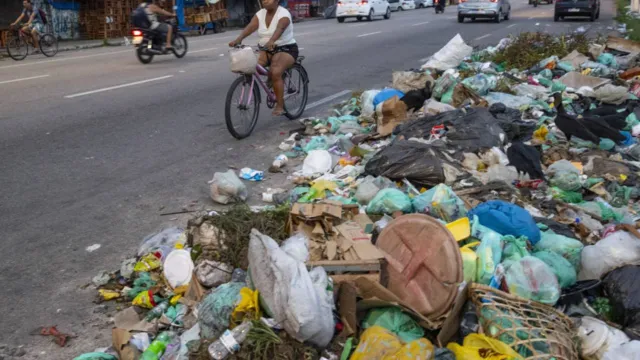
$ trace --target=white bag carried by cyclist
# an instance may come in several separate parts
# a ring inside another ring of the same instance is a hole
[[[251,74],[255,73],[257,64],[257,58],[252,48],[250,47],[245,47],[241,48],[234,48],[229,51],[230,55],[230,68],[232,72],[237,73],[247,74]]]

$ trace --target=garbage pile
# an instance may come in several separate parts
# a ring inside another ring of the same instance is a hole
[[[114,359],[545,359],[637,359],[640,343],[640,234],[637,230],[640,157],[638,108],[640,91],[639,43],[613,37],[595,42],[580,34],[561,37],[528,33],[502,40],[497,46],[475,51],[457,35],[418,70],[394,72],[390,88],[363,91],[335,108],[331,117],[307,119],[280,144],[280,151],[268,172],[288,171],[293,188],[270,189],[261,196],[268,205],[256,209],[243,204],[249,194],[244,181],[262,181],[264,170],[245,169],[215,174],[210,182],[212,200],[232,206],[225,212],[211,212],[190,220],[185,229],[169,228],[143,239],[136,256],[124,262],[119,270],[94,277],[100,301],[116,301],[126,306],[115,317],[112,346],[104,351],[81,355],[75,360]]]

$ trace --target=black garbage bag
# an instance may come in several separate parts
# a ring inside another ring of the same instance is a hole
[[[602,281],[605,293],[609,299],[613,309],[614,321],[622,326],[625,333],[633,340],[640,340],[640,266],[632,265],[628,265],[609,272]]]
[[[522,113],[520,110],[507,107],[502,103],[494,103],[489,107],[489,111],[496,119],[499,125],[506,134],[509,143],[515,139],[522,141],[526,141],[531,139],[536,128],[537,124],[534,122],[526,122],[522,120]]]
[[[563,236],[578,240],[575,234],[569,225],[559,223],[551,219],[538,217],[534,217],[535,223],[541,223],[547,226],[554,232]]]
[[[414,120],[398,126],[394,129],[394,134],[408,139],[413,137],[420,138],[429,138],[432,128],[437,125],[444,125],[447,129],[446,137],[449,144],[459,150],[470,152],[476,152],[496,146],[498,147],[502,146],[505,134],[492,114],[485,108],[472,108],[468,109],[455,110],[444,112],[434,116],[429,116]]]
[[[432,146],[415,141],[401,140],[397,140],[374,155],[367,163],[365,167],[365,173],[377,176],[383,176],[393,180],[401,180],[405,178],[414,184],[420,186],[434,186],[445,181],[444,171],[440,160]]]

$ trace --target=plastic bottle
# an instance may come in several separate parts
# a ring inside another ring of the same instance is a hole
[[[168,302],[162,302],[156,306],[151,310],[148,312],[146,317],[145,318],[146,321],[150,321],[157,318],[161,317],[164,314],[168,307]]]
[[[240,350],[240,345],[246,338],[248,333],[252,326],[252,322],[246,321],[232,330],[225,330],[221,337],[209,346],[208,351],[212,359],[221,360],[226,358],[227,356]]]
[[[277,156],[272,164],[272,167],[279,169],[285,166],[288,162],[288,158],[286,155],[282,154],[281,154]]]
[[[144,352],[139,360],[157,360],[161,358],[165,351],[168,345],[171,341],[172,337],[171,333],[167,332],[163,332],[154,340]]]

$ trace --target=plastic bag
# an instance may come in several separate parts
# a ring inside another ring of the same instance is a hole
[[[511,235],[502,236],[502,240],[504,244],[504,248],[502,257],[502,261],[517,261],[524,257],[529,256],[529,252],[527,248],[527,238],[523,236],[524,237],[515,237]]]
[[[424,329],[410,316],[406,314],[398,307],[385,307],[370,310],[366,316],[362,324],[362,328],[365,329],[375,326],[380,326],[390,331],[397,336],[402,342],[406,343],[420,338],[424,336]]]
[[[447,44],[432,56],[422,67],[422,69],[435,69],[441,71],[445,71],[449,69],[455,68],[463,61],[465,57],[470,56],[473,50],[471,46],[466,45],[460,34],[458,34],[450,40]]]
[[[640,265],[640,240],[625,231],[618,231],[609,235],[594,245],[585,246],[582,252],[581,267],[579,274],[579,280],[599,279],[604,275],[613,269],[627,265]]]
[[[456,359],[469,360],[523,360],[523,358],[510,347],[501,341],[494,339],[482,334],[469,334],[463,341],[463,345],[462,346],[456,343],[449,343],[446,348],[450,350],[455,354]]]
[[[484,97],[490,105],[497,103],[502,103],[509,108],[513,108],[517,109],[523,107],[521,106],[530,105],[533,101],[533,99],[527,96],[518,96],[500,92],[491,92]]]
[[[436,82],[432,94],[433,98],[438,99],[445,104],[450,104],[452,100],[452,95],[454,87],[457,83],[457,79],[454,75],[449,73],[444,73]]]
[[[491,200],[477,206],[468,213],[470,217],[476,215],[482,225],[490,228],[503,235],[526,236],[529,241],[534,245],[540,240],[540,231],[532,217],[526,210],[516,205],[499,200]]]
[[[534,85],[522,83],[513,87],[513,91],[514,90],[518,96],[527,96],[533,99],[540,99],[544,98],[548,95],[548,91],[545,87],[541,86]]]
[[[580,319],[580,325],[577,331],[577,335],[580,346],[581,357],[586,360],[590,360],[594,359],[601,360],[606,352],[617,349],[622,345],[629,342],[629,337],[623,332],[615,328],[609,326],[604,322],[598,319],[589,316],[585,316]],[[620,360],[618,357],[616,360]]]
[[[489,91],[494,89],[497,85],[497,77],[492,75],[478,74],[474,76],[466,78],[462,81],[462,84],[470,88],[476,92],[480,95],[486,95]]]
[[[375,178],[372,176],[367,176],[358,186],[355,193],[354,197],[358,202],[359,204],[366,205],[371,201],[380,190],[380,189],[375,183]]]
[[[392,74],[392,87],[406,93],[412,90],[419,90],[424,89],[427,82],[431,82],[432,87],[435,81],[432,76],[423,71],[422,72],[410,71],[394,71]]]
[[[366,163],[365,172],[372,175],[385,177],[394,180],[401,180],[406,179],[418,186],[434,186],[445,181],[444,174],[440,158],[431,152],[431,146],[413,141],[402,140],[394,142],[377,153]]]
[[[580,175],[574,172],[562,171],[564,172],[557,172],[550,180],[550,184],[563,190],[568,191],[575,191],[579,190],[582,186]]]
[[[170,227],[163,229],[159,232],[149,235],[143,239],[138,249],[137,255],[140,256],[147,254],[159,249],[174,249],[177,244],[186,244],[186,236],[184,232],[184,229],[176,227]]]
[[[433,217],[441,219],[447,222],[451,222],[467,215],[467,211],[464,202],[460,199],[450,187],[444,184],[440,184],[415,197],[412,201],[412,205],[416,212],[424,213]]]
[[[478,257],[475,251],[470,248],[476,246],[481,242],[473,242],[460,248],[461,255],[463,264],[463,278],[467,283],[476,282],[477,280]]]
[[[256,68],[258,63],[256,55],[251,47],[245,47],[241,48],[234,48],[229,50],[230,66],[230,70],[235,73],[252,74],[256,72]]]
[[[451,106],[452,105],[442,103],[432,98],[425,101],[423,108],[424,113],[428,115],[436,115],[445,112],[455,110],[455,107]]]
[[[611,84],[607,84],[601,87],[600,87],[595,90],[596,99],[602,102],[611,104],[620,105],[629,98],[628,90],[627,87],[620,86],[616,86]]]
[[[93,352],[91,353],[86,353],[76,357],[72,360],[116,360],[119,359],[115,356],[110,354],[97,352]]]
[[[533,256],[543,261],[552,269],[558,280],[558,282],[561,288],[566,288],[574,285],[577,281],[577,274],[575,269],[570,262],[560,255],[554,252],[548,251],[540,251],[533,254]]]
[[[603,288],[611,302],[613,310],[613,320],[624,327],[625,332],[638,341],[640,337],[640,267],[631,265],[616,269],[607,274],[603,279]]]
[[[210,192],[212,200],[221,204],[226,204],[238,201],[244,201],[247,199],[248,193],[246,186],[238,177],[232,169],[225,172],[218,172],[214,173],[213,179],[209,181],[210,187]]]
[[[487,285],[489,284],[497,266],[501,261],[504,244],[500,236],[496,236],[490,233],[484,236],[480,244],[476,250],[476,254],[478,258],[477,263],[477,282]]]
[[[580,268],[581,256],[584,246],[580,241],[555,233],[552,231],[541,232],[541,240],[535,245],[534,249],[537,251],[549,251],[554,252],[568,260],[577,272]]]
[[[332,168],[333,164],[333,160],[330,153],[326,150],[312,150],[308,152],[308,156],[304,159],[302,169],[302,173],[309,176],[315,174],[323,174],[327,172]]]
[[[629,342],[613,348],[604,353],[601,360],[638,360],[638,354],[640,354],[640,341],[634,340]]]
[[[363,92],[360,98],[361,106],[361,115],[368,117],[372,117],[375,112],[375,107],[373,102],[375,97],[379,94],[381,90],[369,90]]]
[[[241,299],[240,290],[247,285],[240,283],[236,283],[230,282],[219,286],[206,296],[198,306],[198,321],[203,339],[216,339],[230,326],[231,315]]]
[[[401,360],[424,359],[431,359],[434,354],[434,346],[427,339],[423,338],[418,339],[404,345],[395,335],[388,330],[380,326],[372,326],[364,331],[361,336],[358,346],[350,358],[350,360]]]
[[[380,191],[375,196],[370,202],[367,208],[367,213],[372,214],[391,214],[397,211],[401,211],[404,213],[409,213],[413,211],[411,200],[405,193],[397,189],[388,188]]]
[[[281,249],[273,239],[252,228],[249,245],[249,276],[254,288],[258,290],[261,298],[260,305],[276,322],[282,324],[287,333],[297,340],[302,342],[307,341],[319,347],[325,347],[332,340],[334,329],[332,310],[334,305],[333,301],[329,301],[331,288],[327,286],[327,277],[322,266],[314,269],[314,277],[309,273],[304,262],[300,259],[305,258],[306,242],[297,237],[287,240],[283,244]]]
[[[510,293],[529,299],[550,305],[555,305],[560,296],[561,290],[556,276],[551,268],[541,260],[532,256],[528,256],[510,264],[505,273],[505,279]]]
[[[377,93],[373,100],[374,109],[375,109],[379,106],[378,105],[383,103],[388,100],[396,96],[401,99],[404,95],[404,93],[398,90],[390,88],[386,88],[388,89],[384,89]]]

